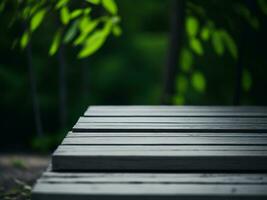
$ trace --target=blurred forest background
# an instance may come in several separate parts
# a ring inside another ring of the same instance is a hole
[[[81,55],[78,48],[70,44],[63,45],[57,50],[51,50],[51,45],[59,22],[53,17],[44,17],[43,21],[31,38],[31,53],[27,47],[22,50],[23,42],[18,45],[14,46],[14,41],[25,33],[19,23],[10,24],[16,12],[10,5],[5,7],[1,4],[0,21],[0,70],[1,150],[34,150],[45,152],[54,148],[66,132],[71,128],[78,118],[86,109],[88,105],[114,105],[118,104],[143,105],[165,103],[183,105],[267,105],[267,81],[266,77],[267,69],[266,49],[267,45],[267,0],[208,0],[204,1],[190,0],[179,1],[171,0],[116,0],[117,6],[116,15],[120,15],[120,27],[112,30],[117,37],[108,37],[102,47],[95,53],[87,57],[77,58],[77,54]],[[95,6],[93,0],[89,0],[87,6]],[[41,114],[39,120],[35,118],[36,110]],[[36,80],[36,88],[32,87],[32,80]],[[33,101],[33,90],[37,95]],[[80,1],[80,5],[84,7],[87,5]],[[115,11],[111,5],[111,12]],[[29,64],[33,70],[29,70]]]

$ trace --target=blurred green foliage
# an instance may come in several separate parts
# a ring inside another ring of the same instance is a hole
[[[2,147],[32,147],[41,151],[47,151],[51,146],[55,147],[67,130],[71,128],[78,118],[90,104],[160,104],[162,92],[163,72],[166,62],[169,34],[169,19],[170,1],[152,0],[116,0],[117,6],[108,1],[100,1],[105,2],[98,13],[78,7],[61,7],[58,2],[56,13],[60,21],[56,24],[54,16],[49,17],[51,13],[42,9],[31,18],[30,28],[35,33],[30,35],[22,29],[19,23],[13,21],[13,26],[9,26],[15,14],[12,6],[8,6],[1,12],[0,61],[0,83],[1,99],[0,103],[1,121]],[[252,1],[235,0],[229,1],[220,1],[216,0],[202,1],[191,0],[186,2],[186,13],[182,52],[180,56],[176,81],[176,93],[173,97],[173,104],[221,105],[231,105],[233,101],[236,67],[242,55],[244,68],[242,79],[242,104],[261,105],[266,105],[267,96],[265,91],[267,87],[266,69],[267,26],[266,15],[267,5],[266,0]],[[37,88],[41,106],[41,113],[44,126],[45,138],[35,138],[35,129],[33,125],[33,117],[29,92],[29,84],[24,53],[18,46],[14,46],[14,38],[21,38],[16,43],[26,47],[30,37],[32,41],[33,59],[37,80]],[[68,127],[64,130],[59,129],[58,110],[59,103],[58,92],[58,63],[55,57],[48,56],[55,54],[62,41],[66,46],[66,55],[68,64],[67,73],[68,100],[67,105],[69,109],[68,118]],[[122,37],[107,37],[103,44],[103,32],[108,23],[99,24],[95,20],[105,12],[122,27],[113,26],[111,33]],[[82,11],[88,12],[93,16],[89,22],[83,18]],[[86,4],[93,8],[94,4],[98,4],[100,0],[87,0]],[[77,59],[77,54],[80,58],[89,55],[96,49],[100,50],[88,58]],[[88,38],[88,47],[82,45],[83,38]],[[102,44],[104,48],[98,49]],[[56,1],[63,3],[67,1]],[[115,16],[120,15],[121,19]],[[81,18],[80,22],[75,21]]]
[[[103,44],[110,33],[113,33],[118,36],[120,28],[118,24],[120,20],[117,14],[117,6],[114,0],[84,1],[58,0],[59,1],[51,0],[42,0],[38,1],[32,0],[15,0],[11,1],[3,0],[1,5],[2,11],[5,7],[9,6],[13,8],[13,17],[9,25],[9,26],[16,25],[15,22],[24,24],[24,29],[20,41],[21,48],[25,48],[30,40],[32,35],[44,20],[59,21],[62,23],[56,23],[56,31],[50,47],[49,54],[54,55],[57,51],[61,43],[67,44],[69,43],[76,46],[81,44],[82,48],[78,55],[79,58],[83,58],[89,56],[97,51]],[[92,16],[94,11],[96,12],[100,12],[100,5],[108,11],[101,15],[96,16]],[[58,20],[55,16],[58,16]]]
[[[248,104],[253,104],[252,98],[247,96],[253,88],[253,80],[251,71],[256,69],[258,64],[254,57],[260,56],[253,52],[243,48],[249,48],[256,41],[255,37],[262,35],[261,41],[267,42],[263,36],[266,29],[266,13],[267,1],[261,0],[252,2],[246,1],[221,1],[212,0],[205,2],[187,1],[186,8],[185,33],[183,40],[183,48],[180,56],[179,67],[179,73],[176,83],[177,94],[173,99],[174,104],[185,104],[189,103],[200,104],[221,104],[223,101],[209,101],[211,95],[210,90],[216,81],[208,77],[212,74],[210,67],[218,69],[222,64],[224,68],[221,74],[213,73],[213,76],[218,78],[222,84],[225,84],[224,91],[221,91],[224,104],[232,104],[229,97],[234,95],[234,91],[230,91],[235,87],[235,68],[239,65],[242,59],[242,68],[244,68],[242,75],[242,93],[244,93],[242,102]],[[249,68],[248,62],[252,62],[254,69]],[[239,49],[242,49],[242,58],[239,54]],[[227,68],[233,72],[229,73],[226,69]],[[231,68],[224,66],[228,64]]]

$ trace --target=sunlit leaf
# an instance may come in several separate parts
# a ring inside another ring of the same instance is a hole
[[[225,31],[221,31],[221,36],[224,42],[224,43],[232,57],[235,59],[239,58],[238,57],[238,50],[235,42],[231,35],[229,33]]]
[[[249,71],[246,69],[244,69],[242,79],[242,84],[243,90],[247,92],[251,89],[252,83],[252,78]]]
[[[121,30],[120,26],[116,25],[117,26],[113,26],[112,31],[112,33],[116,36],[120,36],[122,34],[122,30]]]
[[[201,43],[200,40],[199,40],[196,38],[191,38],[190,41],[190,46],[193,51],[197,54],[199,55],[203,55],[204,51]]]
[[[117,9],[118,11],[117,6],[114,0],[102,0],[103,7],[112,14],[117,14]]]
[[[177,105],[181,105],[185,104],[185,99],[184,95],[178,94],[179,95],[175,95],[173,98],[173,103]]]
[[[83,10],[84,14],[87,15],[93,10],[91,8],[87,8]]]
[[[195,37],[197,35],[199,27],[199,23],[196,17],[190,16],[186,19],[186,30],[188,35],[192,37]]]
[[[68,9],[65,5],[60,11],[60,18],[63,24],[66,25],[69,23],[70,19],[70,14]]]
[[[67,43],[69,42],[74,38],[78,31],[78,21],[75,21],[70,27],[67,31],[66,33],[63,41],[65,42],[63,43]]]
[[[32,17],[30,25],[31,32],[32,31],[36,30],[43,20],[46,13],[46,11],[47,10],[43,9],[39,11]]]
[[[79,36],[74,42],[74,45],[78,45],[83,43],[86,39],[88,35],[89,34],[96,28],[99,23],[99,21],[98,20],[94,20],[90,21],[86,16],[84,19],[80,21],[79,26],[81,32]]]
[[[209,40],[211,33],[211,31],[209,27],[206,26],[202,28],[201,33],[201,39],[205,41]]]
[[[110,20],[106,21],[106,22],[103,29],[102,28],[103,34],[107,35],[110,34],[110,33],[112,29],[113,24],[112,20]]]
[[[90,18],[86,16],[84,16],[80,19],[79,26],[80,30],[83,31],[85,30],[90,23]]]
[[[81,9],[77,9],[73,11],[72,11],[70,15],[71,20],[72,19],[75,18],[79,16],[83,13],[83,10]]]
[[[189,50],[185,48],[183,48],[181,52],[180,61],[181,68],[184,72],[188,72],[191,68],[193,64],[193,56],[190,50]]]
[[[58,9],[63,8],[61,7],[66,6],[69,1],[70,0],[59,0],[56,5],[55,8]]]
[[[194,89],[199,92],[203,93],[205,91],[206,87],[206,81],[204,76],[201,72],[197,71],[195,72],[194,72],[191,78],[191,82]]]
[[[105,42],[106,38],[106,34],[104,34],[102,30],[100,30],[95,32],[87,39],[86,43],[82,49],[79,53],[78,57],[80,58],[84,58],[89,56],[96,52],[103,44]]]
[[[176,88],[178,92],[179,93],[180,93],[184,94],[186,91],[188,87],[188,81],[186,77],[184,76],[186,75],[179,75],[176,80]]]
[[[258,0],[258,3],[260,8],[265,15],[267,15],[267,1],[265,0]]]
[[[94,4],[99,4],[100,2],[100,0],[85,0],[88,2]]]
[[[222,54],[223,56],[224,50],[224,46],[223,39],[221,33],[221,31],[215,30],[212,35],[212,44],[214,49],[217,54],[221,56]]]
[[[30,33],[27,31],[25,31],[22,36],[20,41],[20,45],[23,50],[26,46],[27,46],[30,39]]]
[[[59,30],[55,35],[53,39],[52,43],[50,47],[49,54],[50,56],[54,55],[57,51],[60,45],[62,34],[61,30],[60,32]]]

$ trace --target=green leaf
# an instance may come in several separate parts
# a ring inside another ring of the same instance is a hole
[[[173,99],[173,103],[176,105],[181,105],[185,104],[185,99],[184,95],[178,94],[179,95],[175,95]]]
[[[194,89],[199,92],[202,93],[205,91],[206,87],[206,81],[204,75],[200,72],[198,71],[194,73],[193,74],[191,78],[191,82]]]
[[[197,35],[199,27],[199,23],[197,19],[198,18],[192,17],[194,16],[189,16],[186,20],[186,28],[187,34],[191,37],[195,37]]]
[[[110,20],[106,21],[106,22],[103,29],[102,28],[103,34],[107,35],[110,34],[111,30],[112,30],[113,24],[112,20]]]
[[[43,20],[46,13],[46,11],[47,10],[43,9],[39,11],[32,17],[30,25],[30,30],[32,31],[36,30]]]
[[[179,75],[176,80],[176,88],[178,92],[179,93],[180,93],[184,94],[186,91],[188,87],[188,82],[187,78],[183,75]]]
[[[69,1],[70,0],[59,0],[56,5],[55,8],[58,9],[62,8],[62,7],[67,5]]]
[[[114,0],[102,0],[103,7],[112,14],[117,14],[117,9],[118,11],[117,6]]]
[[[89,3],[96,4],[96,5],[100,3],[100,0],[85,0]]]
[[[93,10],[91,8],[87,8],[83,10],[84,14],[87,15]]]
[[[65,42],[63,43],[67,43],[71,41],[75,36],[78,31],[78,21],[76,20],[67,31],[66,33],[63,41]]]
[[[50,56],[54,55],[57,51],[60,45],[62,34],[61,30],[59,30],[55,35],[51,45],[50,47],[49,54]]]
[[[209,27],[206,26],[202,28],[201,33],[201,38],[204,42],[205,41],[209,40],[211,33],[211,31]]]
[[[221,31],[221,36],[224,42],[224,43],[232,57],[235,59],[239,58],[238,57],[238,50],[235,42],[231,35],[229,33],[225,31]]]
[[[249,8],[242,4],[238,4],[236,7],[238,13],[255,29],[258,30],[260,25],[260,23],[258,19],[256,18],[258,17],[253,16]]]
[[[60,11],[60,18],[63,24],[66,25],[69,23],[71,16],[70,18],[70,14],[68,9],[65,5]]]
[[[260,8],[265,15],[267,15],[267,1],[265,0],[258,0],[258,3]]]
[[[88,35],[89,34],[96,28],[99,23],[99,21],[97,20],[90,21],[86,16],[83,21],[82,19],[79,24],[79,26],[81,33],[78,38],[74,41],[74,45],[78,45],[83,43],[86,39]]]
[[[224,51],[224,46],[223,39],[221,33],[221,31],[215,30],[212,35],[212,44],[215,51],[219,56],[223,55]]]
[[[243,90],[247,92],[251,89],[252,83],[252,78],[249,71],[246,69],[244,69],[242,77],[242,84]]]
[[[190,46],[193,51],[197,54],[199,55],[203,55],[204,53],[204,51],[201,43],[200,40],[199,40],[196,38],[191,38],[190,41]]]
[[[95,32],[87,39],[86,43],[83,48],[79,53],[78,58],[84,58],[89,56],[96,52],[103,44],[105,42],[106,38],[106,34],[104,34],[103,30],[100,30]]]
[[[116,25],[114,27],[113,25],[112,31],[114,35],[118,37],[119,36],[122,34],[122,30],[121,30],[120,26]]]
[[[20,45],[23,50],[26,46],[27,46],[30,39],[30,33],[27,31],[25,31],[22,36],[20,41]]]
[[[70,18],[73,19],[77,17],[83,13],[83,10],[81,9],[77,9],[73,11],[72,11],[70,15]]]
[[[191,52],[191,51],[186,48],[183,48],[181,54],[180,61],[181,69],[185,72],[189,72],[193,64],[193,56]]]

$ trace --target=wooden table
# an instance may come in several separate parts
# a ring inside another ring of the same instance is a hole
[[[188,200],[217,199],[221,200],[238,199],[267,199],[267,107],[197,106],[90,106],[85,113],[77,122],[53,154],[51,166],[38,181],[33,190],[33,200],[56,199],[72,200],[105,199],[135,199],[139,200],[162,199],[177,199]]]

